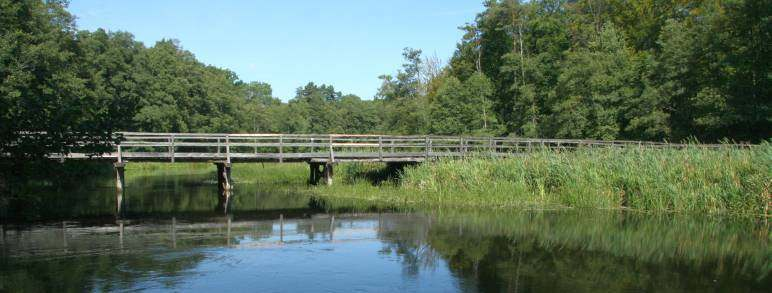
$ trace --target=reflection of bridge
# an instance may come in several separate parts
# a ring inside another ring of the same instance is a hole
[[[384,162],[394,164],[416,163],[441,158],[456,158],[470,156],[504,157],[539,149],[566,150],[587,147],[620,148],[625,147],[648,148],[684,148],[686,144],[618,140],[612,141],[561,139],[534,139],[507,137],[396,136],[392,135],[358,135],[336,134],[319,135],[305,134],[215,134],[193,133],[147,133],[125,132],[117,134],[122,137],[121,142],[114,147],[113,151],[97,156],[79,153],[70,154],[60,159],[103,159],[115,161],[117,188],[122,189],[125,162],[163,161],[170,162],[211,162],[217,165],[219,186],[226,190],[231,188],[231,162],[307,162],[310,167],[309,182],[316,185],[321,178],[328,185],[332,184],[333,164],[340,162],[360,161],[369,162]],[[701,147],[716,148],[728,145],[697,145]]]
[[[6,230],[0,225],[0,248],[16,257],[28,255],[45,256],[59,256],[97,254],[116,252],[122,253],[126,250],[135,252],[166,246],[170,248],[188,248],[217,246],[238,247],[271,247],[294,243],[323,242],[348,242],[381,238],[382,227],[395,226],[407,220],[424,222],[421,216],[399,214],[335,213],[328,214],[306,211],[310,213],[285,217],[282,213],[268,219],[264,213],[258,219],[245,219],[233,221],[232,216],[183,218],[180,222],[171,215],[167,219],[151,218],[141,218],[128,220],[118,219],[113,222],[88,222],[95,226],[86,226],[81,223],[64,221],[56,225],[39,225],[23,228],[15,226]],[[391,225],[383,225],[386,221]]]

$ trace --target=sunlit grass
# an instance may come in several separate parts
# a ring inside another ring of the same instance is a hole
[[[650,211],[724,213],[755,215],[767,215],[770,202],[770,187],[772,183],[772,147],[767,143],[749,150],[728,148],[716,149],[705,149],[694,146],[683,150],[625,149],[587,149],[559,152],[546,150],[504,159],[475,158],[460,160],[444,160],[406,168],[397,185],[370,186],[357,179],[345,178],[344,182],[357,182],[350,185],[339,185],[319,190],[320,194],[330,197],[352,197],[374,202],[401,203],[410,205],[485,208],[580,208],[625,209]],[[368,170],[368,167],[356,166],[354,170]],[[351,172],[342,172],[347,176],[357,176]]]

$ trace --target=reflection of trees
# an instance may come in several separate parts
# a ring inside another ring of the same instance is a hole
[[[507,291],[539,289],[545,291],[612,291],[641,290],[676,291],[714,288],[758,290],[770,286],[768,240],[769,227],[752,219],[699,218],[675,215],[626,215],[619,213],[591,213],[567,212],[562,213],[462,214],[446,216],[431,224],[427,234],[416,233],[421,229],[394,228],[383,236],[395,247],[389,249],[401,254],[409,265],[432,263],[437,256],[441,256],[462,280],[461,286],[473,284],[481,291]],[[429,245],[433,253],[421,253]]]
[[[380,238],[390,240],[385,242],[381,254],[396,255],[400,257],[403,265],[405,276],[416,277],[421,268],[432,268],[438,263],[439,257],[426,240],[429,230],[429,226],[416,224],[416,222],[422,223],[427,219],[420,217],[408,217],[404,218],[396,217],[389,217],[388,221],[379,222],[385,227],[380,228]]]

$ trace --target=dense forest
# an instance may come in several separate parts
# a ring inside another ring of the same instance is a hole
[[[273,95],[269,83],[241,81],[234,72],[201,63],[175,40],[162,40],[148,47],[127,32],[89,31],[78,30],[73,16],[66,11],[67,1],[0,0],[0,153],[28,156],[69,150],[77,141],[98,147],[116,131],[452,134],[569,138],[675,140],[694,138],[707,142],[728,138],[741,141],[767,140],[772,132],[770,41],[772,5],[766,0],[697,1],[693,0],[596,0],[486,1],[475,19],[460,28],[465,33],[450,61],[424,57],[420,50],[405,48],[403,64],[393,74],[380,76],[382,84],[373,100],[339,92],[331,85],[309,83],[298,88],[295,96],[285,102]],[[27,131],[47,134],[28,136]]]

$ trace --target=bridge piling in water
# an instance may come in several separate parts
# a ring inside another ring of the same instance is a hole
[[[318,185],[321,179],[324,183],[326,186],[331,186],[333,182],[333,174],[334,164],[329,162],[324,163],[322,162],[317,162],[309,161],[309,179],[308,181],[310,185]]]
[[[322,171],[320,171],[320,167],[323,163],[312,162],[308,162],[310,171],[309,174],[309,181],[308,181],[310,185],[316,185],[320,182],[319,181],[322,176]]]
[[[331,186],[333,182],[333,168],[334,164],[330,162],[329,162],[324,165],[323,175],[325,183],[327,186]]]
[[[231,164],[227,162],[216,162],[218,178],[218,190],[223,191],[231,190],[233,186],[232,185],[231,168]]]
[[[122,162],[116,162],[115,164],[114,162],[114,167],[116,183],[116,189],[119,193],[120,192],[124,189],[125,185],[125,167],[126,163]]]

